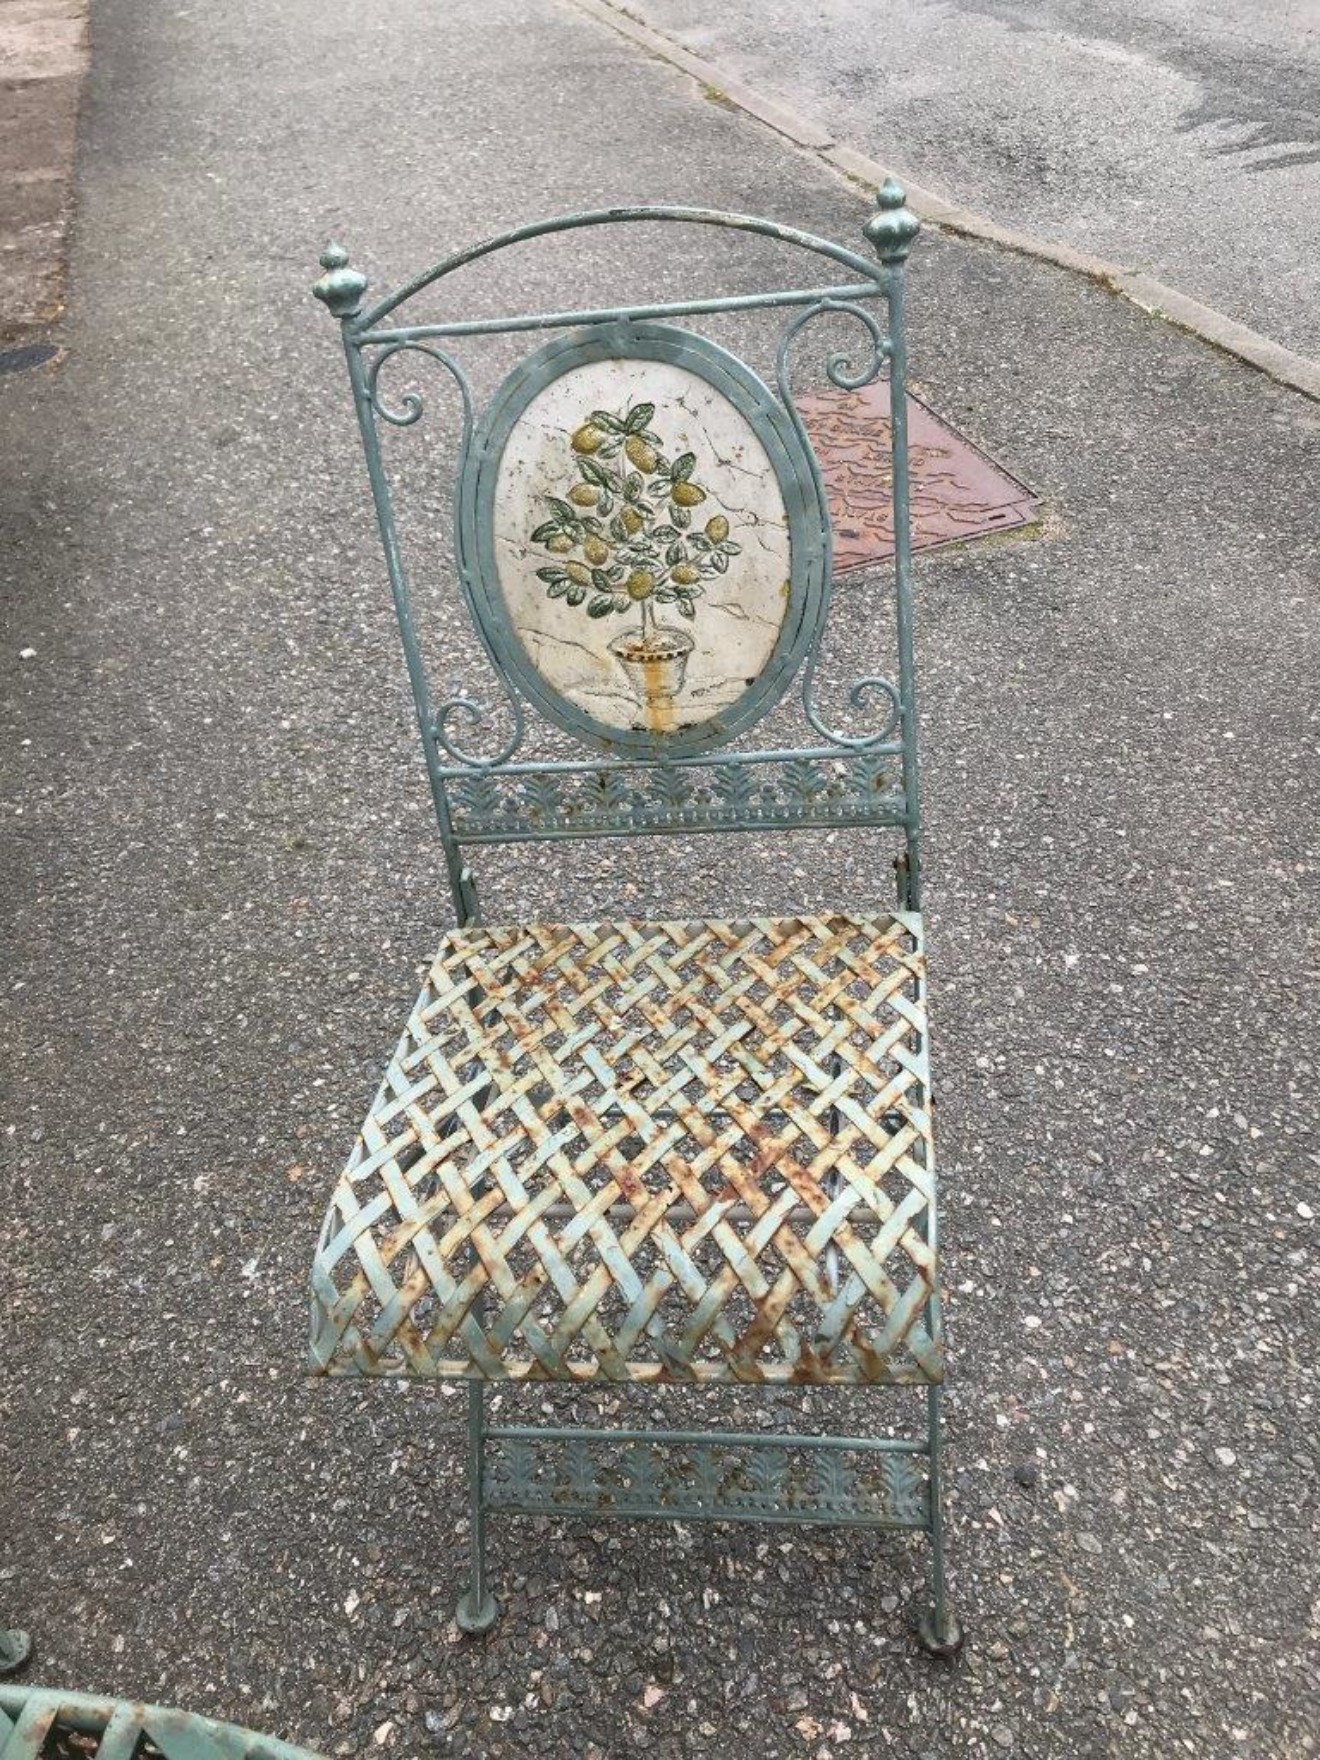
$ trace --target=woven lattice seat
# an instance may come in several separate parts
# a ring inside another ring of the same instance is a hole
[[[931,1160],[920,917],[896,916],[465,928],[446,937],[331,1204],[314,1277],[314,1358],[329,1372],[548,1379],[862,1382],[939,1380],[942,1352],[928,1310],[934,1279]]]

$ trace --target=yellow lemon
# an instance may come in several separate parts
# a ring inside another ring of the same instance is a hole
[[[600,537],[590,536],[583,542],[583,551],[589,563],[600,565],[606,562],[611,554],[609,546]]]
[[[569,492],[569,500],[579,506],[587,507],[595,505],[601,492],[596,485],[585,483],[578,483]]]
[[[635,509],[625,506],[620,515],[624,528],[629,535],[634,535],[642,529],[644,524],[643,518]]]
[[[572,562],[566,565],[566,571],[570,580],[577,584],[585,586],[591,584],[591,573],[589,568],[578,562]]]
[[[706,522],[705,529],[706,536],[714,543],[721,543],[729,537],[730,528],[728,520],[723,515],[716,515]]]
[[[689,564],[681,564],[673,568],[671,578],[678,585],[691,585],[699,581],[700,577],[698,569]]]
[[[638,602],[649,598],[654,590],[654,576],[646,570],[636,570],[627,578],[626,591],[631,599]]]
[[[657,455],[653,449],[637,435],[629,435],[625,443],[625,453],[630,462],[643,474],[648,474],[654,470],[657,462]]]
[[[570,442],[573,450],[582,455],[594,454],[599,448],[605,437],[603,431],[590,423],[586,423],[574,432]]]
[[[573,540],[565,534],[557,533],[549,538],[546,542],[547,551],[557,554],[568,554],[574,547]]]
[[[696,506],[706,498],[706,492],[696,485],[689,482],[682,482],[674,485],[670,495],[676,505],[687,508]]]

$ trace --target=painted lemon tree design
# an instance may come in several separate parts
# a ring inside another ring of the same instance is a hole
[[[595,408],[568,439],[565,478],[572,469],[578,478],[561,495],[545,495],[549,516],[530,533],[530,543],[545,550],[548,560],[534,571],[551,599],[563,599],[591,619],[635,615],[639,621],[611,639],[607,646],[626,676],[633,697],[653,714],[664,715],[682,688],[695,637],[688,629],[661,620],[658,608],[671,607],[683,620],[694,622],[706,580],[727,573],[742,547],[730,538],[730,521],[694,477],[698,459],[690,450],[670,459],[663,438],[652,428],[656,405],[638,401],[617,413]]]

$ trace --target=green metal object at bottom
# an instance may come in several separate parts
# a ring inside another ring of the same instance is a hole
[[[316,1753],[248,1729],[162,1706],[51,1689],[0,1685],[0,1760],[37,1760],[38,1756],[75,1753],[89,1760],[129,1760],[138,1753],[159,1756],[159,1760],[321,1760]]]

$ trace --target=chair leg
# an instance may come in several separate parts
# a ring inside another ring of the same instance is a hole
[[[498,1616],[498,1604],[486,1585],[485,1556],[484,1456],[484,1383],[474,1380],[468,1383],[469,1411],[469,1451],[468,1468],[470,1519],[471,1574],[468,1586],[458,1602],[456,1617],[461,1630],[470,1635],[480,1635],[489,1630]]]
[[[947,1597],[944,1567],[940,1445],[941,1441],[940,1388],[933,1386],[927,1389],[928,1411],[928,1428],[930,1535],[932,1554],[932,1600],[930,1608],[923,1612],[917,1623],[918,1638],[924,1649],[936,1658],[951,1659],[957,1655],[963,1645],[963,1631]]]

